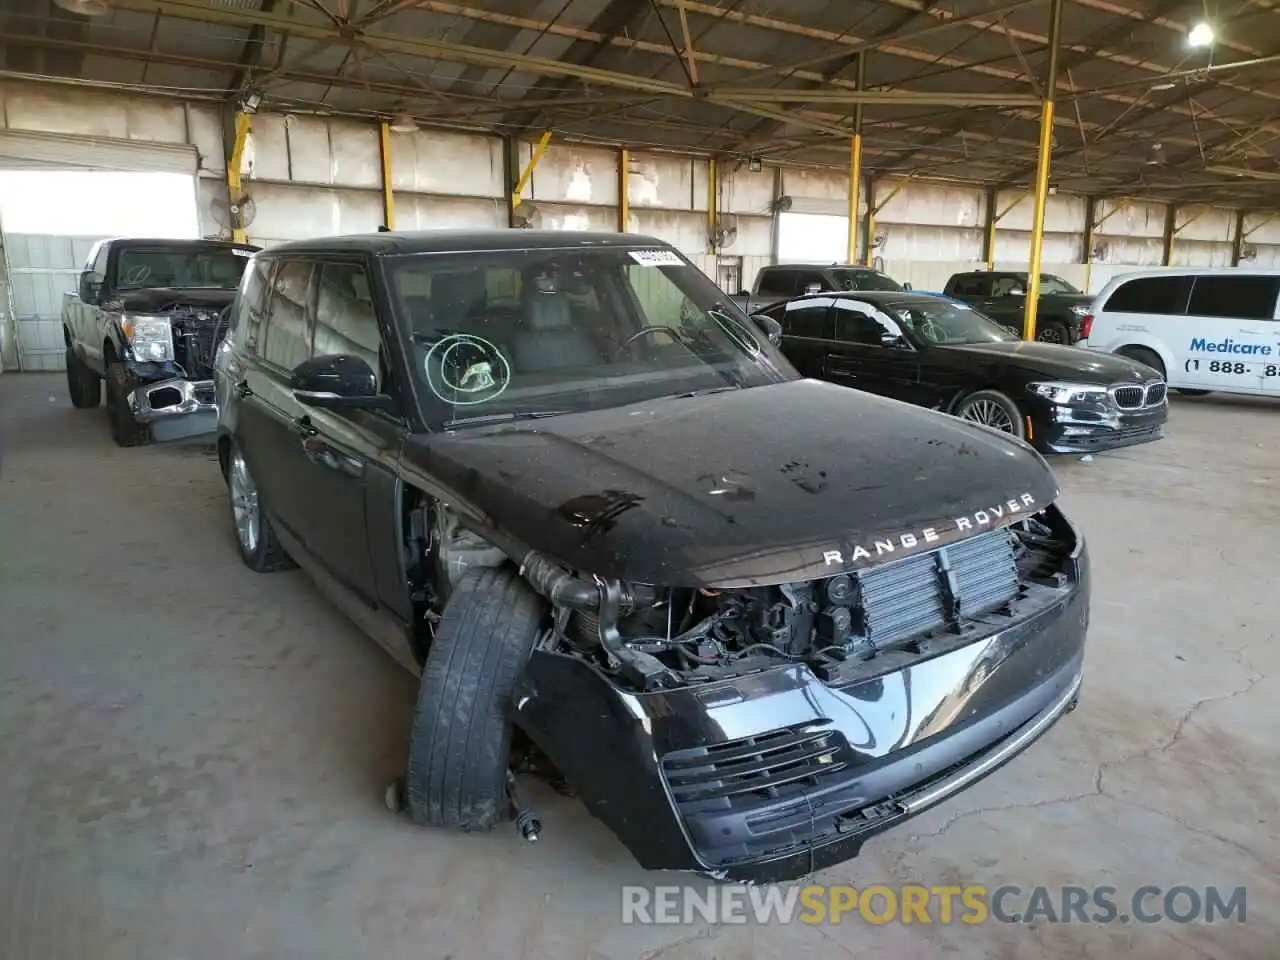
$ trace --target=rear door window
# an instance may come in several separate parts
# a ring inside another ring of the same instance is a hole
[[[265,340],[261,353],[264,361],[288,372],[311,356],[311,338],[308,321],[309,309],[313,293],[312,281],[314,266],[312,262],[301,260],[285,260],[280,263],[271,285]]]
[[[773,314],[782,324],[784,335],[795,337],[825,339],[831,339],[833,334],[832,299],[828,297],[817,298],[788,302],[782,312]]]
[[[1277,297],[1280,292],[1280,277],[1239,275],[1210,275],[1195,277],[1187,313],[1194,316],[1249,320],[1272,320],[1275,316]]]
[[[1103,308],[1109,312],[1121,312],[1154,315],[1184,315],[1187,311],[1187,305],[1192,285],[1192,278],[1184,276],[1161,276],[1137,277],[1124,283],[1111,294]]]
[[[990,289],[990,281],[988,277],[974,276],[966,276],[955,280],[952,285],[951,292],[957,295],[966,296],[984,297],[989,295]]]
[[[762,272],[758,287],[758,294],[762,296],[773,296],[786,297],[796,294],[795,271],[771,269]]]

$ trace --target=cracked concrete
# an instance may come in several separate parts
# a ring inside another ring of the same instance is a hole
[[[400,766],[413,683],[371,643],[338,617],[299,573],[255,578],[234,557],[217,470],[199,446],[121,450],[111,447],[102,412],[72,412],[57,376],[0,376],[0,588],[0,811],[0,955],[14,960],[268,958],[581,958],[585,960],[917,957],[1274,960],[1280,930],[1280,704],[1276,533],[1280,528],[1280,407],[1270,402],[1210,398],[1175,402],[1168,440],[1094,459],[1056,461],[1065,505],[1089,537],[1094,563],[1094,609],[1082,705],[1026,754],[961,796],[868,844],[862,856],[815,878],[825,884],[1112,885],[1124,897],[1143,884],[1248,887],[1247,923],[872,925],[856,919],[834,926],[620,926],[621,885],[683,882],[641,872],[614,838],[573,801],[531,785],[546,829],[538,845],[519,844],[508,830],[464,838],[415,829],[385,812],[381,790]]]

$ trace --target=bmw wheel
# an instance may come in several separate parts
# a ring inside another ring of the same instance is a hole
[[[1025,428],[1023,416],[1011,399],[1002,393],[992,390],[982,390],[967,397],[956,407],[956,415],[961,419],[1010,434],[1020,439],[1025,439]]]

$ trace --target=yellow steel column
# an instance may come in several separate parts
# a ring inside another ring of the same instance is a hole
[[[711,156],[708,160],[707,211],[708,222],[707,241],[708,252],[713,254],[718,253],[714,241],[716,230],[716,224],[718,217],[718,207],[717,160]]]
[[[226,174],[229,204],[234,205],[238,203],[242,193],[241,170],[245,145],[251,129],[251,114],[241,111],[236,113],[235,128],[235,137],[230,157],[227,163]],[[239,243],[247,243],[247,234],[243,227],[234,227],[232,234],[233,241]]]
[[[847,263],[857,263],[858,225],[858,213],[860,192],[862,159],[862,138],[860,133],[855,133],[851,139],[848,191],[848,220]]]
[[[1044,226],[1048,194],[1054,118],[1054,104],[1062,17],[1064,0],[1052,0],[1049,35],[1049,68],[1044,88],[1034,198],[1035,207],[1033,217],[1023,330],[1023,339],[1034,340],[1035,336],[1043,248]]]
[[[389,123],[385,121],[380,124],[380,153],[383,212],[383,223],[388,230],[395,230],[395,204],[392,177],[392,161]]]
[[[866,181],[866,195],[865,236],[864,262],[867,267],[874,267],[875,250],[874,245],[876,212],[877,213],[874,176],[867,176]]]
[[[629,173],[630,155],[628,149],[622,147],[619,151],[618,161],[619,165],[618,184],[618,232],[624,233],[628,232],[629,222]]]
[[[862,174],[862,147],[863,105],[857,104],[854,109],[854,126],[851,140],[848,191],[848,220],[847,263],[857,263],[858,223],[858,214],[860,190]],[[863,89],[865,78],[865,54],[858,54],[857,89]]]
[[[513,209],[518,206],[521,201],[521,195],[529,182],[537,165],[547,151],[552,134],[552,130],[546,130],[534,148],[528,165],[520,173],[512,192],[511,200]]]

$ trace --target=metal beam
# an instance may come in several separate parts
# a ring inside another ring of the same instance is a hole
[[[538,164],[548,149],[552,135],[552,130],[546,130],[535,146],[528,164],[520,171],[512,191],[511,204],[514,210],[521,201],[521,195],[528,185]]]
[[[390,127],[388,121],[384,121],[379,124],[379,145],[383,210],[383,224],[390,230],[395,230],[395,204],[392,171],[392,155],[390,137]]]
[[[985,225],[983,247],[983,259],[988,270],[994,270],[997,224],[996,205],[998,198],[998,192],[993,188],[988,188],[985,192]]]
[[[1246,215],[1246,211],[1242,209],[1236,211],[1232,245],[1231,265],[1234,267],[1239,266],[1242,258],[1244,240],[1246,236],[1244,227]]]
[[[862,174],[862,143],[864,119],[864,107],[859,103],[854,109],[854,129],[850,144],[850,155],[849,176],[847,188],[848,197],[847,214],[847,251],[846,262],[851,264],[857,261],[857,253],[859,198]],[[865,84],[866,56],[859,53],[858,58],[857,85],[861,89]]]
[[[707,202],[707,244],[708,252],[712,254],[718,253],[715,241],[716,224],[718,217],[718,168],[717,159],[713,156],[708,159]]]
[[[1164,225],[1162,235],[1162,265],[1166,267],[1170,266],[1171,262],[1174,239],[1176,232],[1176,206],[1170,202],[1166,207]]]
[[[875,213],[876,209],[875,180],[874,175],[867,175],[865,186],[867,213],[864,220],[864,262],[866,266],[873,267],[875,256],[874,240],[875,236]]]
[[[233,206],[238,204],[242,195],[242,167],[244,150],[248,136],[251,131],[251,115],[241,111],[236,114],[233,146],[226,168],[226,177],[229,205]],[[247,243],[247,235],[244,227],[236,226],[232,232],[232,240],[238,243]]]
[[[889,90],[801,90],[782,88],[739,88],[732,91],[706,91],[704,99],[724,105],[735,105],[740,102],[761,103],[797,103],[977,107],[1032,107],[1040,105],[1041,101],[1033,95],[992,93],[953,93],[941,91]]]
[[[630,215],[629,194],[630,151],[624,147],[618,151],[618,232],[623,233],[628,232]]]
[[[1044,223],[1047,206],[1060,41],[1064,0],[1051,0],[1049,35],[1049,61],[1044,87],[1045,98],[1042,109],[1037,169],[1035,185],[1035,207],[1033,212],[1023,330],[1023,339],[1035,340],[1043,249]]]

